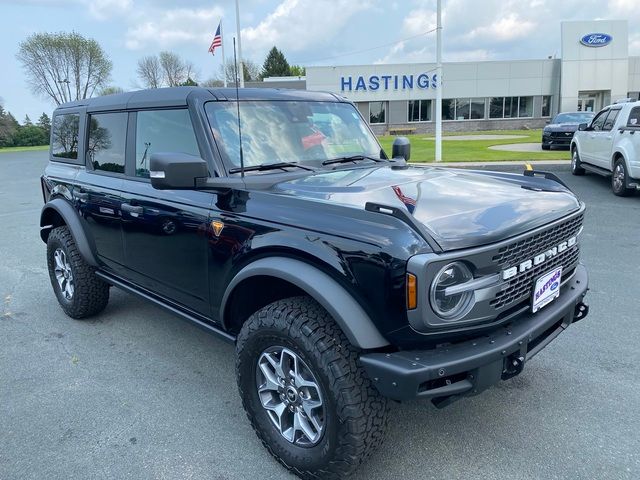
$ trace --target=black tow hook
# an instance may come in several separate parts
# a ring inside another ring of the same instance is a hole
[[[574,316],[573,323],[583,319],[588,315],[589,311],[589,306],[583,302],[579,302],[578,304],[577,302],[574,312]]]
[[[504,369],[502,375],[502,379],[506,380],[516,376],[520,374],[524,368],[525,358],[518,352],[514,354],[505,359]]]

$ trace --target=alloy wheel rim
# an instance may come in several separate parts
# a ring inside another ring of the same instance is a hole
[[[267,349],[261,354],[257,362],[256,379],[256,384],[258,396],[273,425],[288,442],[296,445],[308,447],[315,445],[320,441],[324,432],[326,419],[324,405],[321,390],[318,382],[307,364],[294,352],[286,347],[275,346]]]
[[[577,153],[575,150],[572,156],[571,165],[571,166],[573,170],[575,170],[577,166]]]
[[[70,300],[73,298],[74,290],[74,280],[71,266],[65,253],[60,247],[54,251],[54,273],[61,292],[65,299]]]
[[[619,163],[615,168],[614,174],[613,177],[614,187],[617,191],[621,190],[624,183],[624,179],[625,175],[623,166]]]

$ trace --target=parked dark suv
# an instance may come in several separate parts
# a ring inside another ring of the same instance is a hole
[[[111,285],[132,292],[236,345],[238,387],[248,418],[267,449],[286,467],[304,478],[339,478],[353,471],[383,440],[389,400],[430,399],[438,408],[520,373],[527,362],[572,323],[586,316],[587,272],[578,260],[584,205],[554,176],[531,171],[523,175],[409,166],[409,141],[396,138],[390,159],[352,103],[334,94],[258,89],[233,90],[184,87],[126,93],[62,105],[53,113],[51,157],[41,182],[45,202],[40,223],[53,289],[65,313],[81,320],[105,309]]]

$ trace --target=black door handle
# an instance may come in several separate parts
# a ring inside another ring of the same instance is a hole
[[[121,210],[130,214],[133,216],[137,216],[143,214],[143,208],[142,206],[132,205],[128,203],[122,203],[121,206]]]

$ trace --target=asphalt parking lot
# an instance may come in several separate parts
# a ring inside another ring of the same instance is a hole
[[[264,479],[292,478],[268,454],[253,433],[242,409],[234,378],[233,347],[136,298],[114,289],[106,312],[89,321],[79,322],[66,317],[58,306],[49,283],[38,223],[42,201],[38,179],[46,162],[46,152],[0,153],[0,479]],[[637,308],[640,297],[640,195],[623,199],[612,195],[608,180],[597,176],[570,177],[567,166],[554,169],[588,204],[581,258],[590,270],[590,316],[564,333],[530,363],[519,377],[441,410],[419,401],[393,406],[385,446],[362,467],[356,479],[424,478],[595,479],[639,479],[640,475],[640,319]]]

